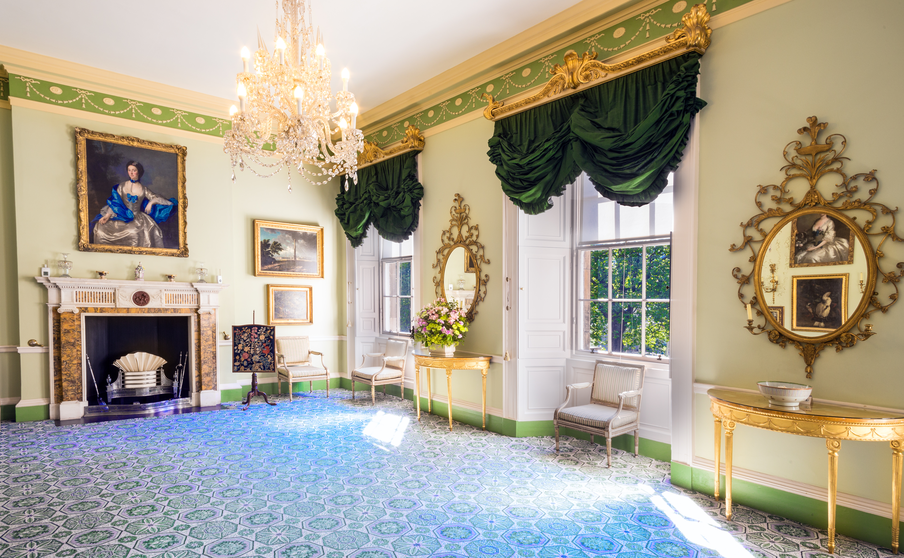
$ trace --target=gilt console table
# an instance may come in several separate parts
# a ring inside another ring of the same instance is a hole
[[[486,379],[491,359],[491,356],[457,356],[449,357],[432,355],[419,348],[414,351],[415,367],[415,398],[418,420],[420,420],[420,368],[424,366],[427,370],[428,398],[428,412],[432,412],[432,390],[430,378],[430,368],[445,369],[447,382],[449,428],[452,432],[452,411],[451,378],[453,370],[480,370],[482,375],[482,405],[483,429],[486,429]]]
[[[770,405],[767,398],[757,393],[725,389],[710,389],[711,409],[715,423],[715,476],[714,497],[719,499],[721,454],[720,450],[721,430],[725,427],[725,489],[726,519],[731,519],[732,442],[735,425],[741,424],[773,431],[825,439],[828,452],[828,551],[833,554],[835,546],[835,511],[837,484],[838,459],[842,440],[889,442],[892,450],[892,550],[897,555],[899,547],[899,530],[902,469],[904,460],[904,413],[882,411],[857,407],[817,403],[793,408]]]

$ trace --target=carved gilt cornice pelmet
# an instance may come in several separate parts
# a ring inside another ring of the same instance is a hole
[[[358,155],[358,170],[398,155],[412,151],[419,151],[424,149],[425,145],[425,138],[419,129],[413,125],[409,125],[406,130],[406,134],[404,139],[394,146],[383,149],[379,147],[375,142],[364,141],[364,151]]]
[[[566,51],[563,65],[557,64],[550,70],[551,78],[539,92],[524,99],[508,104],[503,101],[496,101],[492,95],[484,92],[483,97],[489,105],[484,109],[484,117],[490,120],[500,119],[535,105],[543,104],[571,94],[582,88],[592,84],[596,85],[655,62],[663,61],[691,51],[704,54],[710,44],[712,30],[708,25],[710,18],[704,4],[696,4],[683,16],[681,26],[665,39],[667,44],[618,63],[608,64],[596,60],[598,52],[586,52],[580,56],[573,50]]]

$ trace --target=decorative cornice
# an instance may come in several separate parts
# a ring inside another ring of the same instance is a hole
[[[664,39],[681,26],[681,20],[690,3],[685,0],[668,0],[658,3],[644,3],[640,13],[633,7],[583,33],[579,38],[552,51],[545,51],[532,61],[524,62],[519,65],[506,65],[501,75],[469,87],[460,93],[428,106],[419,105],[404,117],[375,129],[365,124],[366,139],[380,145],[390,145],[401,140],[408,125],[415,125],[427,135],[431,128],[444,124],[484,107],[481,97],[484,93],[493,94],[497,101],[516,98],[541,85],[553,66],[555,60],[562,60],[569,50],[597,53],[607,60],[620,57],[628,52],[657,41],[664,44]],[[761,0],[703,0],[714,18],[746,4]],[[367,111],[360,120],[382,122],[392,117],[377,119],[370,116],[373,111]],[[762,2],[762,10],[772,7],[773,0]],[[399,96],[410,100],[414,95]],[[529,56],[537,56],[535,49]],[[521,60],[530,60],[525,55]]]
[[[138,100],[99,92],[50,81],[41,80],[12,73],[9,77],[9,95],[14,98],[19,98],[113,117],[212,136],[221,137],[231,128],[231,121],[226,118],[215,117]]]
[[[358,169],[364,168],[390,158],[412,151],[419,151],[424,149],[425,145],[425,139],[418,128],[414,126],[407,126],[405,137],[396,145],[382,149],[375,143],[367,141],[364,142],[364,151],[358,157]]]
[[[564,65],[555,64],[549,72],[552,77],[539,92],[519,101],[506,105],[504,101],[497,101],[488,92],[481,95],[488,103],[483,115],[489,120],[495,120],[515,113],[574,93],[578,91],[622,76],[629,72],[675,57],[690,51],[696,52],[702,55],[710,45],[712,29],[708,25],[710,18],[704,4],[697,4],[681,18],[681,26],[666,38],[666,44],[642,53],[620,62],[609,64],[596,60],[598,53],[585,51],[581,57],[573,50],[567,51],[564,56]]]

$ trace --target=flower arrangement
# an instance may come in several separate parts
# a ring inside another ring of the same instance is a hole
[[[464,335],[468,330],[468,323],[465,310],[461,308],[457,301],[449,301],[438,299],[421,310],[412,324],[411,330],[413,339],[425,345],[456,346],[463,340]]]

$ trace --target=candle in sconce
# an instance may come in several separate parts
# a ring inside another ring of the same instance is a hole
[[[753,317],[752,316],[752,311],[751,304],[747,302],[746,306],[747,316],[748,321],[752,321]]]

